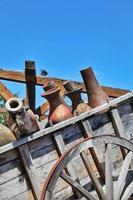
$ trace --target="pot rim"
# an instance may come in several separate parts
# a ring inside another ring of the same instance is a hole
[[[22,110],[23,104],[23,102],[18,98],[12,97],[14,98],[10,98],[9,101],[8,99],[5,105],[6,108],[8,112],[13,113],[19,111],[21,108]],[[12,102],[13,104],[13,101],[18,104],[16,107],[12,107],[11,104]]]
[[[58,91],[60,91],[61,88],[59,86],[55,86],[55,88],[52,88],[47,91],[40,96],[44,97],[48,95],[52,94]]]

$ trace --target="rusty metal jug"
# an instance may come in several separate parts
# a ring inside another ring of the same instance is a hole
[[[107,95],[103,90],[101,86],[99,84],[97,80],[93,71],[92,67],[90,67],[85,69],[84,69],[80,71],[81,74],[84,81],[84,82],[86,89],[88,97],[88,103],[90,107],[94,108],[98,106],[102,105],[108,102],[109,101],[109,97]],[[103,111],[99,112],[99,114],[102,113],[106,112],[109,109],[104,109]]]
[[[63,84],[63,85],[66,90],[65,95],[69,97],[72,102],[72,112],[74,115],[78,115],[84,112],[91,110],[91,107],[86,103],[85,103],[81,97],[81,87],[74,87],[73,83],[70,81],[65,81]]]
[[[23,135],[35,132],[39,130],[39,127],[35,116],[31,110],[29,108],[24,106],[22,101],[18,98],[11,98],[6,102],[5,106],[9,114],[9,117],[8,122],[9,126],[17,138],[22,135]]]
[[[49,115],[48,118],[49,122],[52,122],[52,124],[56,124],[67,119],[71,118],[72,116],[71,109],[68,107],[60,94],[60,87],[56,86],[52,87],[54,88],[49,89],[46,91],[45,87],[47,87],[47,84],[43,86],[43,88],[46,92],[41,95],[43,97],[47,99],[49,103],[50,107]]]

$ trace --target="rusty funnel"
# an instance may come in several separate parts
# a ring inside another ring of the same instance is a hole
[[[88,67],[88,68],[81,70],[80,72],[84,81],[84,82],[86,89],[88,97],[88,103],[90,107],[94,108],[98,106],[102,105],[108,102],[109,101],[109,97],[107,95],[103,90],[101,86],[99,84],[97,80],[93,71],[92,67]],[[99,113],[103,113],[107,111],[109,109],[106,109]]]

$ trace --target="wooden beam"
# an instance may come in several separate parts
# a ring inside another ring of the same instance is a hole
[[[6,100],[8,100],[10,98],[14,97],[14,96],[6,86],[0,81],[0,96],[1,96]]]
[[[40,117],[49,110],[49,103],[47,102],[45,103],[40,106],[35,110],[35,114],[36,114]]]
[[[24,83],[26,82],[25,78],[25,74],[22,72],[9,71],[5,70],[0,70],[0,79],[5,80],[19,82]],[[67,80],[63,79],[61,79],[49,77],[36,76],[36,85],[41,85],[41,86],[51,81],[54,81],[56,85],[60,86],[63,91],[64,89],[62,85],[63,82]],[[118,97],[127,93],[128,92],[130,91],[128,90],[121,89],[108,87],[106,86],[102,86],[103,90],[106,92],[108,96],[113,97]],[[82,82],[74,81],[75,85],[82,87],[82,91],[85,92],[86,92],[84,84]],[[30,76],[29,79],[30,81]]]
[[[31,188],[32,191],[34,196],[35,200],[39,200],[39,195],[40,189],[39,180],[36,174],[36,170],[34,166],[33,165],[32,159],[28,148],[27,144],[25,144],[23,145],[19,147],[18,146],[18,151],[19,151],[22,162],[27,176],[29,184],[30,184]]]
[[[36,77],[35,62],[33,61],[25,61],[25,71],[26,87],[26,103],[30,108],[34,113],[35,111],[35,91]]]

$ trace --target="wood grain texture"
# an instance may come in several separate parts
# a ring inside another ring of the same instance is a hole
[[[4,184],[0,185],[0,198],[1,200],[5,200],[15,197],[15,196],[20,194],[21,193],[25,192],[25,191],[29,190],[29,185],[25,176],[23,175],[21,176],[20,176],[16,178],[11,181],[7,182]]]
[[[27,176],[27,178],[31,187],[31,189],[36,200],[40,200],[39,199],[40,188],[39,181],[36,175],[35,168],[33,165],[33,164],[32,160],[31,155],[28,149],[27,144],[24,145],[20,147],[18,147],[18,152],[19,150],[21,161],[22,159],[23,166],[25,170],[25,172]]]
[[[36,77],[35,62],[31,61],[25,61],[25,72],[26,88],[26,103],[30,108],[33,112],[34,114],[35,112],[35,110],[36,96],[35,86],[36,82]]]

